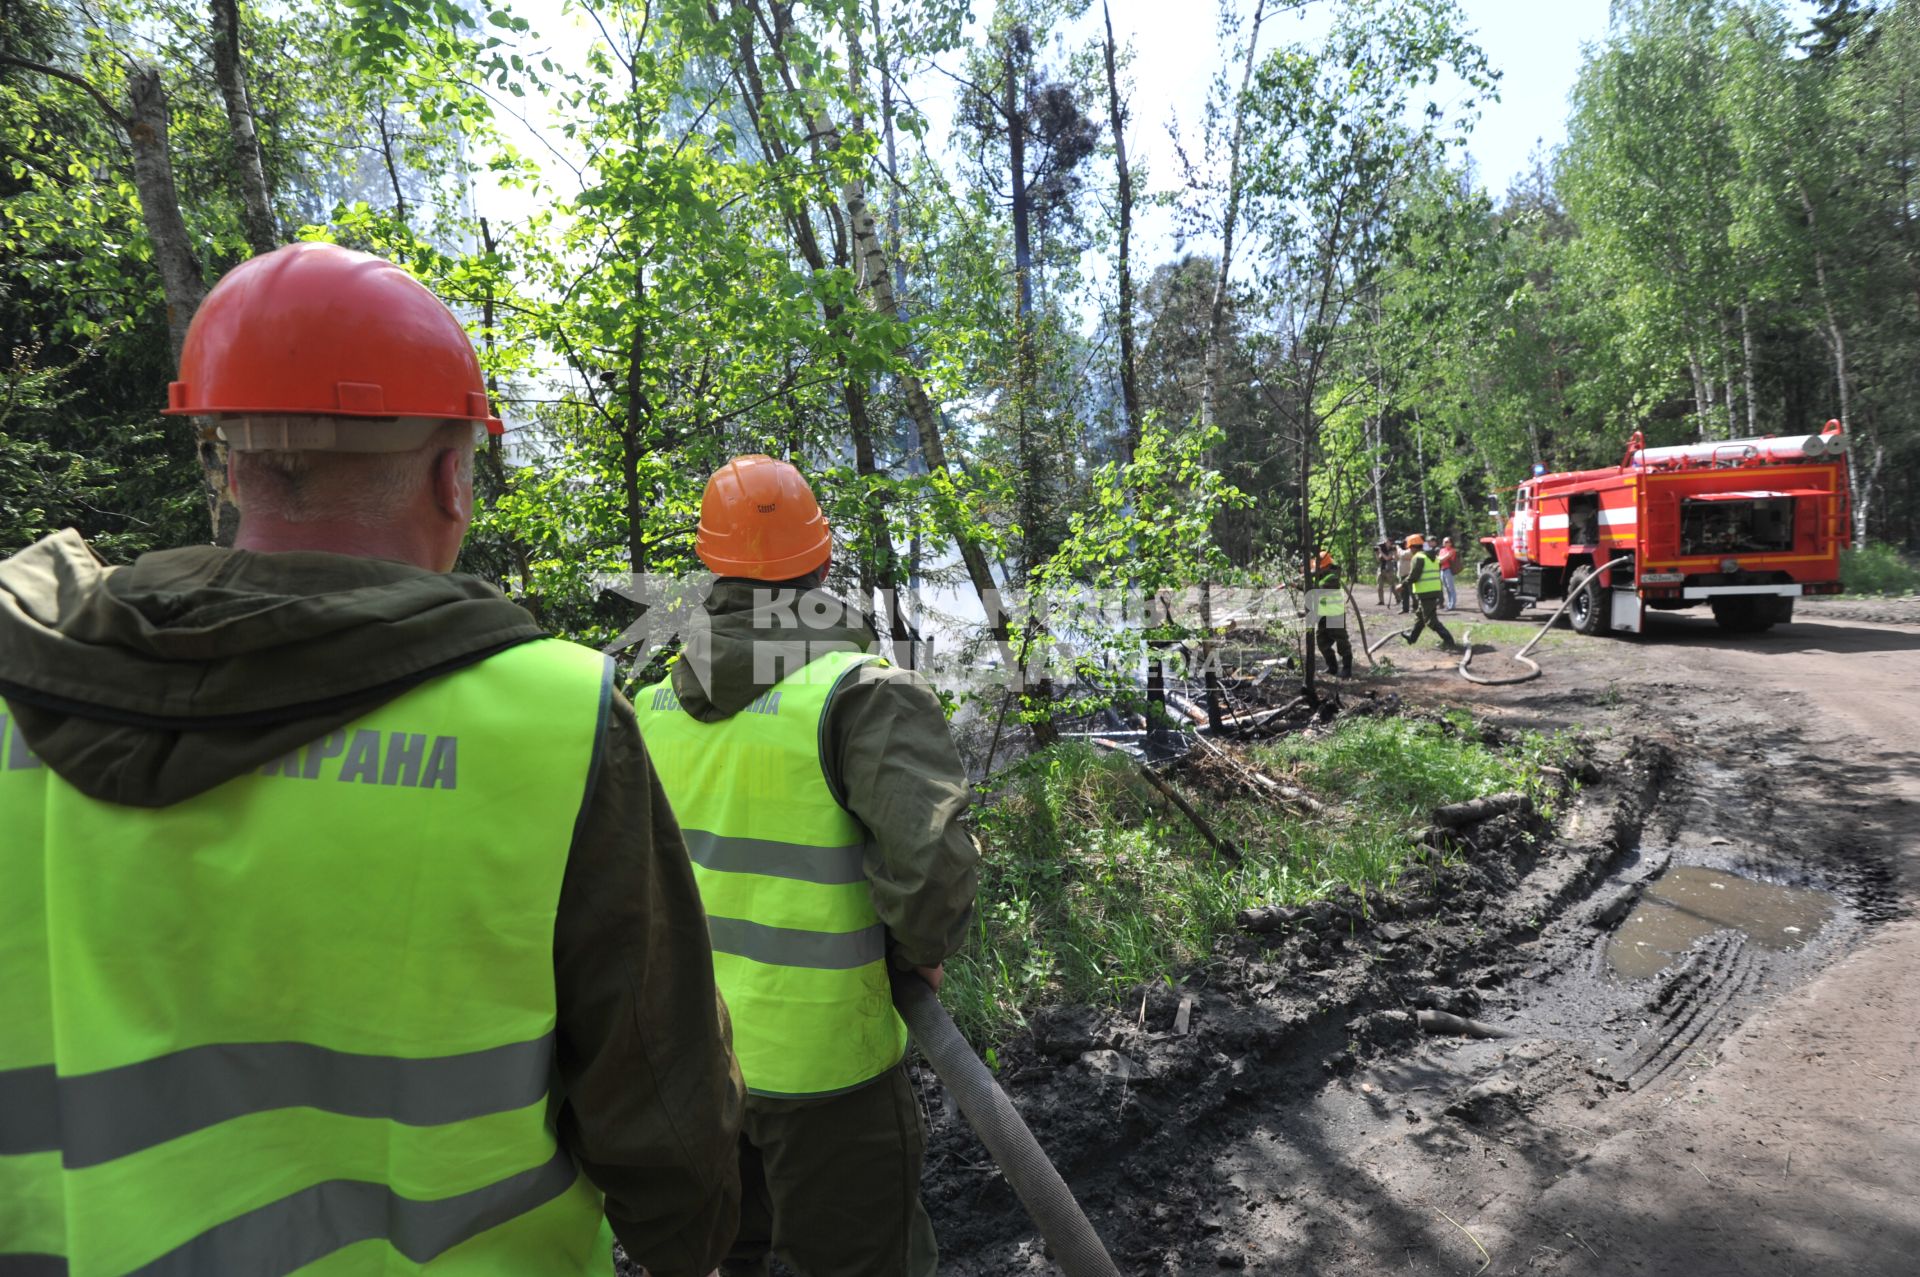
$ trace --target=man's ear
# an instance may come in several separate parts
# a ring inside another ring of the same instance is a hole
[[[470,520],[472,504],[470,471],[466,472],[457,449],[447,448],[437,452],[431,467],[431,478],[436,506],[448,518],[464,524]]]

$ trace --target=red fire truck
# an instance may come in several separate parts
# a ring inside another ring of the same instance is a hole
[[[1515,512],[1499,535],[1480,538],[1487,556],[1477,580],[1480,610],[1491,619],[1512,619],[1527,605],[1572,596],[1566,612],[1581,633],[1641,632],[1645,609],[1681,609],[1707,602],[1722,629],[1756,633],[1791,618],[1795,597],[1840,592],[1839,552],[1852,541],[1846,439],[1838,422],[1828,422],[1823,433],[1651,448],[1636,431],[1618,467],[1538,475],[1518,487]]]

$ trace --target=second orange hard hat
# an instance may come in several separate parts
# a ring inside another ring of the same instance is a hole
[[[794,465],[757,453],[731,459],[710,477],[703,496],[695,551],[709,569],[719,575],[769,581],[793,580],[826,565],[831,555],[831,530],[809,484]]]

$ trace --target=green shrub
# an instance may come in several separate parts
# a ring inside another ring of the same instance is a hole
[[[1877,543],[1841,552],[1841,571],[1843,584],[1848,593],[1894,595],[1920,592],[1920,568],[1889,544]]]
[[[1528,735],[1517,748],[1499,753],[1480,742],[1466,714],[1442,722],[1373,718],[1348,720],[1326,735],[1259,746],[1247,761],[1293,781],[1329,803],[1325,817],[1309,817],[1255,798],[1212,796],[1183,779],[1184,795],[1244,856],[1237,864],[1223,857],[1143,780],[1131,760],[1072,742],[1041,751],[1011,770],[997,796],[975,814],[984,854],[973,939],[949,964],[943,1000],[972,1040],[983,1045],[1002,1039],[1038,1006],[1060,1002],[1117,1005],[1130,988],[1167,980],[1205,960],[1245,907],[1314,900],[1340,885],[1389,887],[1407,867],[1411,836],[1426,826],[1431,807],[1504,790],[1526,789],[1544,800],[1550,787],[1539,767],[1565,752],[1562,739]]]

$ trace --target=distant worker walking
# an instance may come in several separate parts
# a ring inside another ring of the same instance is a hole
[[[1402,635],[1409,646],[1416,643],[1424,628],[1431,627],[1448,651],[1457,647],[1450,633],[1438,618],[1437,608],[1442,586],[1436,557],[1425,545],[1425,538],[1418,533],[1406,538],[1412,554],[1407,583],[1408,594],[1414,602],[1416,618],[1413,628]]]
[[[1416,546],[1422,544],[1423,538],[1418,534],[1410,534],[1403,542],[1399,543],[1396,558],[1397,592],[1401,613],[1408,613],[1411,606],[1411,592],[1409,588]]]
[[[1442,545],[1437,557],[1437,561],[1444,594],[1444,605],[1447,610],[1455,610],[1457,606],[1456,573],[1458,557],[1451,538],[1447,537],[1442,539]]]
[[[192,318],[168,412],[213,418],[226,441],[241,517],[234,549],[192,546],[105,568],[73,530],[47,537],[0,564],[0,736],[0,824],[0,1272],[237,1274],[441,1272],[610,1276],[613,1233],[656,1277],[707,1274],[733,1234],[739,1193],[733,1147],[741,1107],[692,871],[626,704],[601,654],[554,639],[488,583],[451,572],[472,513],[476,433],[499,433],[472,345],[453,314],[400,267],[331,245],[306,243],[246,261],[217,284]]]
[[[805,478],[791,464],[756,455],[734,459],[712,476],[703,498],[696,549],[718,578],[671,677],[640,693],[641,722],[690,845],[712,930],[717,978],[733,1013],[736,1045],[749,1094],[739,1151],[745,1196],[740,1237],[720,1269],[729,1277],[767,1274],[772,1256],[812,1277],[933,1277],[935,1238],[918,1192],[926,1136],[903,1061],[907,1033],[891,1002],[889,968],[916,970],[937,992],[944,963],[968,934],[978,855],[962,822],[970,792],[939,701],[922,677],[888,664],[860,614],[823,590],[831,549],[830,529]]]
[[[1390,594],[1397,589],[1397,561],[1393,541],[1384,538],[1375,546],[1376,603],[1380,606],[1386,606]]]
[[[1314,580],[1317,644],[1329,672],[1344,677],[1352,676],[1352,655],[1346,620],[1346,599],[1339,570],[1331,554],[1324,551],[1319,556]]]

